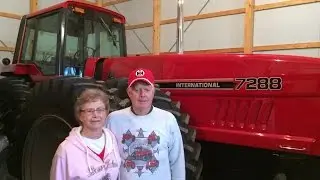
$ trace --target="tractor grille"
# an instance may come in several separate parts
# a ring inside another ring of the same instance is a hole
[[[242,99],[236,98],[238,99],[231,99],[224,98],[222,99],[215,99],[215,103],[213,115],[212,125],[226,128],[251,130],[258,131],[263,131],[267,130],[273,106],[273,101],[267,98],[265,99]]]

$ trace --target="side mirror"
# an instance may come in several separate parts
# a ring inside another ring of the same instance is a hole
[[[2,60],[2,64],[7,66],[7,64],[8,66],[11,62],[9,58],[3,58]]]

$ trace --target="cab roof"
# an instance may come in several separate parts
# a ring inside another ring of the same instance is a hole
[[[102,12],[108,14],[109,14],[121,20],[122,23],[126,23],[124,22],[126,21],[124,16],[118,13],[96,5],[93,3],[76,0],[66,0],[66,1],[53,5],[43,9],[37,11],[33,13],[27,15],[26,17],[29,18],[39,15],[56,10],[62,8],[66,8],[71,5],[79,8],[89,9],[93,9],[93,10]]]

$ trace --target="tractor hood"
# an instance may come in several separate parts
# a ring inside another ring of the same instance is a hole
[[[186,90],[191,89],[197,91],[204,91],[213,90],[218,93],[232,94],[235,93],[256,94],[260,95],[273,93],[275,95],[320,95],[320,63],[319,58],[304,57],[300,56],[278,55],[270,55],[256,54],[252,55],[234,54],[182,54],[180,55],[173,54],[169,55],[149,56],[140,56],[120,58],[105,62],[104,75],[111,73],[117,77],[126,77],[130,71],[138,67],[149,68],[154,72],[155,77],[161,88],[173,90]]]
[[[237,54],[173,54],[169,55],[143,56],[100,60],[103,71],[102,75],[104,79],[112,77],[127,77],[132,70],[139,67],[151,69],[161,90],[170,92],[172,100],[180,102],[182,110],[190,115],[190,124],[197,129],[197,138],[204,141],[227,143],[276,150],[294,151],[294,152],[320,155],[320,132],[318,128],[320,124],[319,120],[320,112],[320,62],[318,58],[283,55],[271,55],[255,54],[251,55]]]

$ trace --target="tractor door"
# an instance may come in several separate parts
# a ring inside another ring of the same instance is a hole
[[[20,60],[18,63],[35,65],[40,71],[42,75],[47,76],[51,76],[59,74],[61,70],[61,66],[58,58],[62,52],[60,48],[62,42],[61,33],[61,21],[64,17],[62,11],[58,10],[43,14],[39,16],[34,17],[27,19],[26,27],[23,40],[22,52]]]

